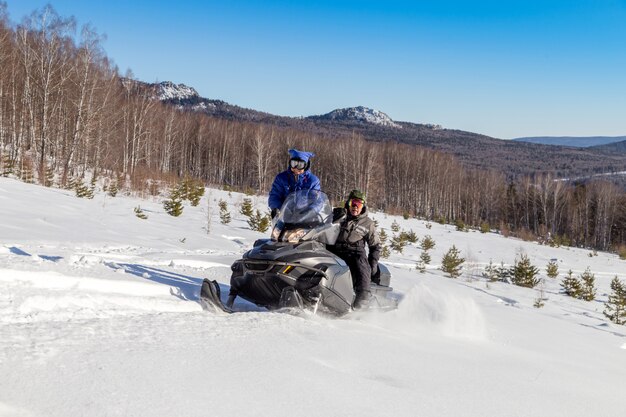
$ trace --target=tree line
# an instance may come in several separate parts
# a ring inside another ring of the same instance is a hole
[[[499,172],[466,168],[451,155],[394,141],[370,142],[355,134],[332,138],[273,125],[222,120],[160,103],[149,86],[133,81],[132,73],[122,75],[101,48],[102,37],[86,25],[77,33],[75,20],[61,17],[49,6],[34,12],[17,24],[10,23],[5,4],[0,2],[0,168],[6,172],[9,166],[20,176],[31,175],[36,182],[49,185],[52,176],[60,187],[86,175],[124,179],[126,186],[139,191],[154,190],[155,184],[166,185],[186,176],[203,180],[206,184],[267,194],[274,175],[287,167],[287,149],[294,147],[314,152],[312,169],[320,178],[323,189],[334,202],[341,202],[352,188],[361,188],[367,193],[369,205],[374,208],[444,222],[461,221],[468,225],[488,227],[516,235],[536,237],[553,242],[603,249],[614,249],[626,243],[626,193],[615,185],[599,180],[583,184],[558,181],[550,175],[509,179]]]

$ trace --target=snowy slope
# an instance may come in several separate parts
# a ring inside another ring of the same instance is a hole
[[[429,233],[436,242],[430,267],[424,275],[413,269],[421,251],[413,245],[386,261],[392,272],[394,290],[402,299],[399,310],[384,314],[354,314],[346,318],[300,317],[266,311],[239,301],[235,305],[245,313],[230,316],[203,312],[197,301],[200,282],[205,277],[218,280],[227,289],[231,263],[243,254],[261,234],[250,231],[237,209],[244,195],[209,189],[198,208],[187,206],[179,219],[165,214],[160,201],[99,194],[92,200],[77,199],[68,191],[49,189],[0,177],[0,416],[360,416],[622,416],[626,389],[626,327],[608,323],[601,313],[611,279],[616,275],[626,281],[626,263],[610,253],[589,257],[589,250],[551,248],[491,234],[457,232],[453,227],[400,218],[377,213],[373,215],[388,232],[394,219],[406,230],[413,229],[420,238]],[[596,275],[599,292],[595,302],[576,301],[559,294],[559,280],[546,279],[544,309],[532,307],[539,292],[502,283],[487,283],[477,276],[489,261],[510,263],[523,252],[544,272],[548,259],[557,258],[562,276],[568,268],[579,274],[589,266]],[[453,242],[467,259],[465,275],[457,280],[444,277],[436,266]],[[218,199],[228,200],[233,222],[227,225],[219,224]],[[139,205],[149,217],[146,221],[135,217],[132,209]],[[206,232],[208,213],[211,218],[210,234]],[[254,202],[264,209],[264,196]]]

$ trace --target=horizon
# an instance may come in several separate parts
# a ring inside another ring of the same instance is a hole
[[[101,4],[69,1],[20,0],[6,2],[10,20],[13,24],[49,3],[63,17],[74,16],[79,27],[88,24],[107,37],[101,44],[107,56],[117,65],[122,76],[130,69],[135,78],[148,83],[167,81],[192,87],[203,97],[277,115],[294,117],[325,114],[335,109],[362,106],[382,111],[395,121],[430,124],[507,139],[523,137],[607,137],[626,136],[626,87],[621,70],[625,65],[626,28],[622,23],[626,15],[626,1],[614,0],[598,5],[595,1],[507,2],[507,6],[491,0],[477,2],[457,1],[386,2],[354,1],[305,3],[278,1],[207,2],[189,1],[174,6],[162,1],[128,3],[117,0]]]

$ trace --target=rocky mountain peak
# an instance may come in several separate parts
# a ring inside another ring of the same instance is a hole
[[[158,99],[162,101],[177,100],[187,100],[191,98],[198,98],[199,96],[197,92],[194,88],[186,86],[185,84],[175,84],[170,81],[164,81],[155,85],[158,97]]]
[[[383,126],[400,128],[401,126],[395,122],[386,114],[378,110],[372,109],[362,106],[348,108],[338,109],[324,115],[317,117],[324,119],[338,121],[355,121],[368,123]]]

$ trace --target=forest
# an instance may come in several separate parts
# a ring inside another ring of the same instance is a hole
[[[320,178],[323,189],[335,203],[340,203],[351,189],[360,188],[367,192],[369,207],[392,213],[489,230],[548,243],[620,251],[626,247],[626,192],[615,184],[599,179],[584,183],[557,180],[552,173],[544,173],[512,179],[500,171],[469,168],[450,154],[396,141],[372,142],[354,133],[331,138],[266,123],[230,121],[160,103],[145,83],[134,82],[132,73],[121,74],[102,48],[102,37],[87,25],[79,29],[74,19],[61,17],[48,5],[13,25],[6,12],[6,3],[0,3],[0,173],[49,186],[66,187],[77,179],[121,180],[127,191],[166,195],[168,188],[186,176],[202,180],[206,185],[266,194],[275,175],[288,166],[288,149],[294,147],[316,153],[311,169]],[[487,150],[482,157],[490,158]]]

